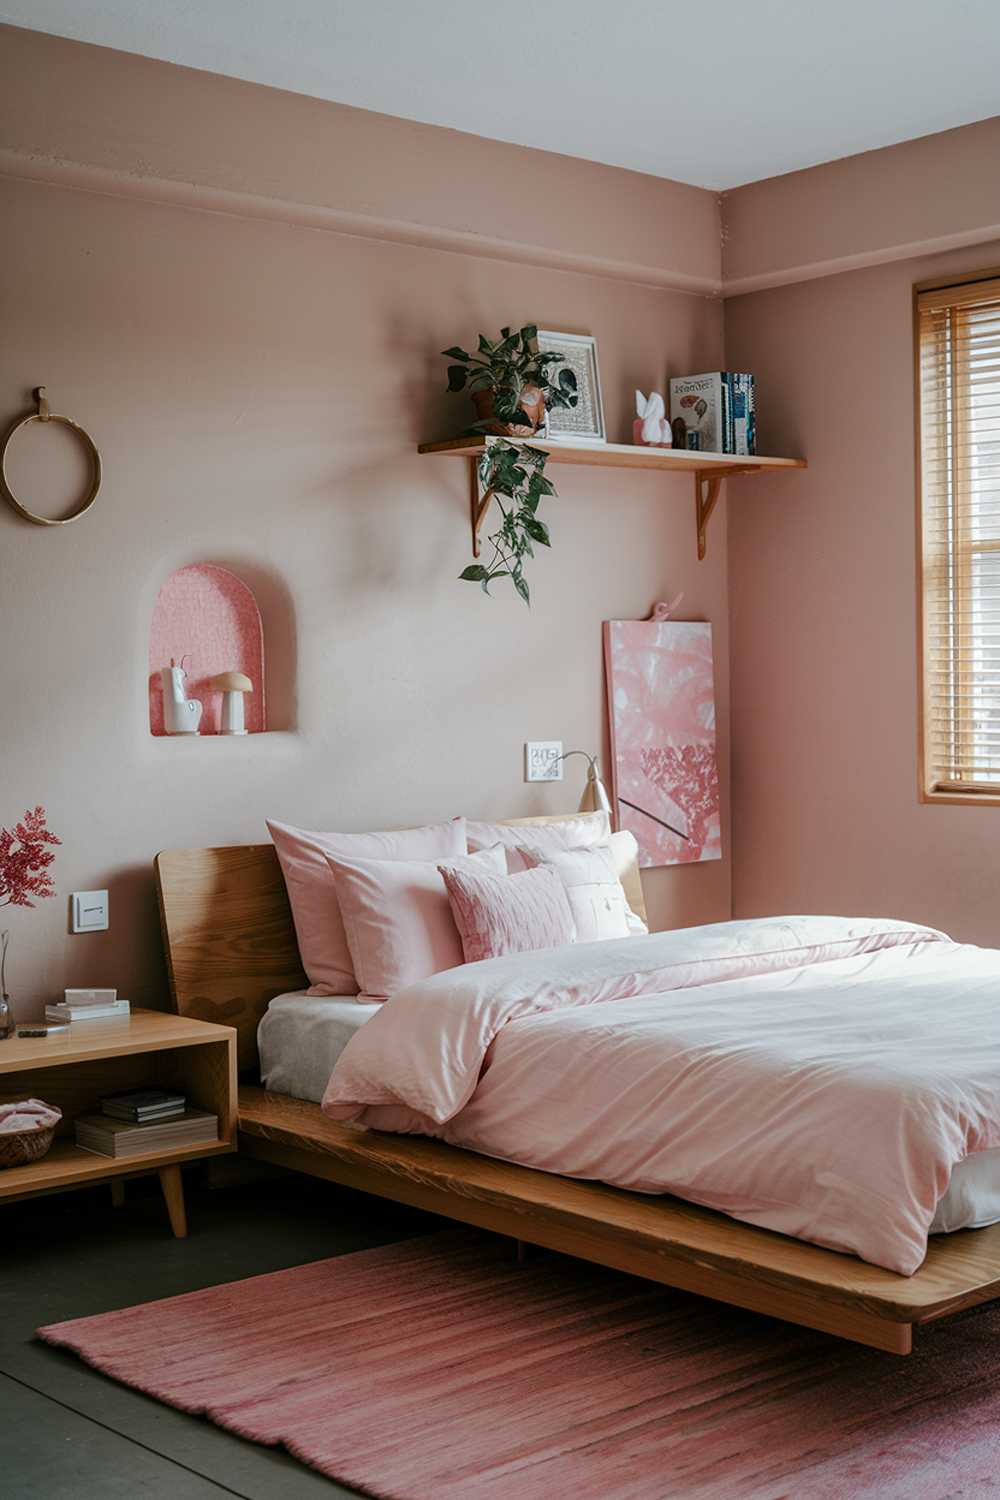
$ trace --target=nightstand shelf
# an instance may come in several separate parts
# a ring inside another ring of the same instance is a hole
[[[470,505],[474,556],[479,557],[481,529],[492,498],[491,491],[481,495],[477,464],[492,445],[502,441],[524,443],[547,454],[549,463],[632,469],[653,470],[662,473],[690,473],[694,475],[699,560],[706,554],[706,527],[719,497],[722,480],[731,476],[786,469],[807,468],[806,460],[799,458],[779,458],[698,452],[618,444],[573,444],[533,438],[508,439],[486,436],[468,436],[449,440],[418,445],[419,454],[465,458],[470,464]]]
[[[47,1155],[35,1163],[0,1170],[0,1202],[109,1181],[153,1171],[159,1175],[173,1231],[180,1238],[187,1232],[180,1168],[184,1163],[234,1151],[236,1122],[236,1032],[232,1028],[139,1009],[126,1020],[82,1022],[46,1038],[13,1038],[0,1043],[0,1102],[37,1096],[63,1110],[62,1132]],[[149,1085],[176,1088],[186,1093],[189,1105],[215,1114],[220,1122],[218,1142],[176,1147],[127,1158],[106,1157],[77,1147],[73,1138],[73,1119],[80,1114],[98,1111],[100,1098],[106,1093]]]

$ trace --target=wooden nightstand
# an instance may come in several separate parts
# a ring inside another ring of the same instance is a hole
[[[116,1184],[129,1175],[158,1172],[174,1236],[183,1237],[187,1231],[180,1164],[236,1150],[237,1032],[233,1028],[140,1009],[124,1020],[82,1022],[46,1038],[12,1038],[0,1042],[0,1102],[36,1097],[63,1110],[59,1135],[48,1154],[36,1163],[0,1170],[0,1202],[105,1181]],[[219,1142],[166,1150],[121,1160],[83,1150],[75,1144],[73,1118],[97,1110],[103,1094],[146,1086],[177,1088],[186,1094],[190,1106],[214,1112],[219,1118]]]

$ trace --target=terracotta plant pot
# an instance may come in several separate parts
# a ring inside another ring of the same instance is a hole
[[[494,418],[495,392],[491,389],[472,392],[472,399],[480,422],[490,424],[489,431],[496,435],[512,437],[526,437],[534,435],[544,423],[546,415],[544,395],[536,385],[525,385],[521,391],[520,406],[530,418],[532,425],[516,425],[502,422]]]

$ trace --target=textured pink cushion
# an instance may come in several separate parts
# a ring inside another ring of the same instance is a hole
[[[607,840],[611,834],[608,813],[602,811],[583,815],[543,821],[533,819],[517,820],[511,823],[488,823],[471,820],[467,822],[468,848],[473,851],[500,843],[506,848],[509,874],[523,871],[526,867],[519,851],[520,846],[528,843],[540,849],[554,851],[581,848]]]
[[[433,861],[341,859],[328,858],[355,973],[361,989],[361,1000],[383,999],[420,980],[463,963],[463,951],[445,887],[444,871],[463,870],[491,873],[507,880],[504,851],[499,846],[440,865]]]
[[[465,820],[460,818],[448,822],[411,829],[366,833],[309,832],[268,819],[267,826],[273,839],[287,888],[303,967],[310,981],[310,996],[354,995],[359,988],[347,942],[333,878],[326,856],[390,861],[401,860],[435,861],[467,855]]]
[[[566,892],[573,918],[578,943],[622,938],[630,934],[628,903],[617,872],[615,857],[611,841],[574,850],[544,851],[526,843],[520,850],[527,866],[552,869],[559,878]]]
[[[468,867],[440,866],[467,962],[572,943],[576,937],[573,917],[564,887],[555,872],[545,867],[527,870],[502,878],[469,872]]]

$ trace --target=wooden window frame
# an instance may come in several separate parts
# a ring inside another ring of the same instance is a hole
[[[918,802],[927,805],[934,804],[969,807],[1000,806],[1000,792],[937,790],[931,787],[927,769],[928,721],[929,709],[925,672],[925,646],[927,624],[925,614],[922,411],[920,325],[920,295],[928,292],[957,290],[1000,278],[1000,266],[973,273],[928,279],[914,284],[912,298],[914,377],[914,427],[916,538],[918,709]],[[983,552],[1000,550],[1000,541],[984,543],[970,550]],[[958,542],[959,555],[964,554],[965,546]],[[960,570],[967,579],[970,570],[966,567]]]

